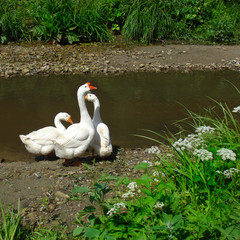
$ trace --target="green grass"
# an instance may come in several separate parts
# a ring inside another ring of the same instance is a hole
[[[89,189],[75,188],[72,192],[82,194],[90,194],[90,200],[91,204],[79,213],[77,220],[78,225],[73,234],[81,239],[238,239],[240,232],[240,193],[239,189],[240,161],[240,146],[239,142],[240,136],[239,113],[233,113],[226,105],[216,102],[216,107],[208,110],[202,115],[197,114],[187,110],[190,116],[182,122],[191,127],[192,133],[183,129],[176,135],[169,133],[164,136],[149,130],[145,130],[156,137],[141,136],[163,145],[169,150],[165,153],[156,153],[151,149],[156,158],[154,163],[143,162],[136,166],[136,170],[142,171],[142,176],[136,179],[122,178],[115,180],[109,176],[108,180],[98,182],[95,186],[95,190]],[[104,195],[110,191],[110,185],[115,197],[104,199]],[[164,143],[157,138],[165,139]]]
[[[23,231],[20,224],[22,217],[21,218],[20,204],[20,200],[18,203],[18,210],[16,214],[14,213],[13,208],[12,210],[10,206],[7,211],[8,212],[5,212],[1,203],[0,201],[0,206],[2,219],[0,222],[0,240],[20,240],[22,236]]]
[[[144,43],[149,43],[155,41],[164,40],[191,41],[205,43],[239,43],[240,33],[240,5],[238,1],[208,0],[184,0],[180,1],[176,0],[167,1],[149,0],[50,0],[24,0],[20,1],[14,0],[2,0],[2,6],[0,9],[0,41],[4,43],[12,41],[30,41],[34,40],[47,41],[54,41],[63,44],[68,43],[70,44],[78,42],[110,42],[114,40],[114,34],[121,34],[128,41],[138,41]]]

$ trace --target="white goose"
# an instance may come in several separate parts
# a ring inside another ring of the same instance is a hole
[[[98,156],[102,157],[106,157],[111,155],[112,151],[112,146],[111,142],[109,129],[107,125],[102,121],[100,113],[100,102],[96,95],[92,94],[87,94],[85,98],[87,100],[94,103],[94,113],[93,118],[92,120],[96,131],[93,139],[91,143],[90,142],[90,147],[93,148],[93,156],[94,154],[94,150]]]
[[[85,95],[91,92],[89,91],[97,88],[92,86],[89,82],[79,87],[77,94],[78,102],[80,110],[80,122],[72,125],[61,135],[54,141],[55,147],[56,156],[65,159],[65,164],[69,164],[69,159],[76,158],[80,157],[87,149],[95,134],[95,129],[88,112],[85,101]]]
[[[54,146],[53,139],[55,139],[66,130],[65,126],[61,122],[62,120],[68,122],[73,123],[71,117],[68,113],[62,112],[61,112],[56,115],[54,119],[54,123],[56,127],[50,126],[48,126],[32,132],[26,135],[19,135],[19,136],[21,140],[24,144],[27,151],[33,154],[38,155],[44,155],[44,159],[46,159],[46,156],[54,151]]]

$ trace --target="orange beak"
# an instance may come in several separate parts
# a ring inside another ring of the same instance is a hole
[[[88,85],[91,91],[92,90],[97,89],[97,88],[91,85],[90,82],[87,82]]]
[[[73,122],[70,116],[67,121],[72,124],[73,124]]]
[[[88,98],[88,93],[85,97],[85,100],[89,99]]]

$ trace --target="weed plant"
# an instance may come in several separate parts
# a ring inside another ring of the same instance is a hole
[[[10,207],[8,208],[7,212],[5,212],[1,203],[0,201],[0,207],[1,211],[2,221],[0,221],[0,240],[18,240],[22,239],[23,230],[20,224],[22,218],[20,214],[21,214],[20,207],[20,200],[18,203],[18,212],[15,214],[14,210]]]
[[[216,106],[207,111],[202,115],[197,114],[188,110],[189,118],[184,120],[193,130],[193,134],[182,129],[177,135],[172,134],[164,136],[152,131],[146,130],[154,134],[155,138],[143,136],[165,146],[168,150],[162,153],[155,147],[149,148],[149,154],[155,154],[155,163],[145,161],[136,165],[135,169],[142,171],[142,177],[135,179],[119,178],[115,182],[109,175],[109,180],[103,179],[96,184],[94,190],[78,187],[73,190],[75,194],[90,194],[90,205],[80,212],[77,219],[78,226],[73,233],[76,238],[81,239],[210,239],[239,239],[240,233],[240,192],[239,186],[240,164],[239,147],[240,132],[239,117],[240,107],[235,108],[233,113],[226,105],[216,102]],[[114,191],[113,198],[104,198],[105,194],[110,192],[110,188]],[[168,144],[163,144],[157,137],[164,137]]]
[[[165,1],[151,0],[47,0],[2,0],[0,11],[0,40],[2,44],[11,41],[30,41],[35,40],[57,42],[61,43],[92,42],[96,41],[105,42],[113,41],[115,34],[121,34],[128,41],[138,41],[144,43],[149,43],[158,40],[164,40],[168,39],[179,40],[196,41],[206,43],[239,43],[240,31],[240,6],[239,1],[230,0],[226,1],[220,0],[184,0],[180,1],[176,0]]]

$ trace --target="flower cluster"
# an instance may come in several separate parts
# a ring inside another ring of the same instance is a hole
[[[205,161],[212,160],[213,158],[213,153],[208,151],[209,150],[203,149],[195,149],[193,153],[193,155],[197,156],[198,157],[203,161]]]
[[[138,186],[136,182],[132,182],[128,184],[128,188],[131,189],[129,190],[133,192],[137,190]]]
[[[240,171],[240,170],[235,168],[231,168],[226,170],[223,172],[218,171],[220,170],[215,171],[219,174],[223,174],[226,178],[230,179],[234,174],[235,173],[239,173]]]
[[[136,195],[136,192],[139,193],[141,192],[140,188],[139,190],[136,182],[132,182],[130,183],[129,183],[127,187],[128,187],[129,191],[128,192],[123,194],[122,197],[123,198],[135,197],[133,196]]]
[[[197,135],[193,134],[189,134],[185,139],[180,138],[178,141],[174,142],[173,147],[176,148],[177,151],[191,150],[201,146],[204,144],[204,140],[200,137]]]
[[[235,113],[240,112],[240,106],[236,107],[231,111]]]
[[[163,202],[160,203],[158,200],[154,206],[155,209],[160,209],[161,211],[164,206],[165,206]]]
[[[161,153],[160,149],[156,146],[151,146],[150,148],[146,149],[147,153],[152,154],[157,154],[157,155]]]
[[[234,161],[236,160],[236,155],[232,150],[224,148],[220,148],[222,149],[217,150],[217,155],[221,156],[223,160],[227,160],[228,159]]]
[[[209,126],[204,126],[206,125],[198,127],[195,131],[198,135],[201,135],[207,133],[212,133],[215,129]]]
[[[206,125],[196,128],[195,133],[197,134],[190,134],[185,138],[184,139],[180,138],[178,141],[174,142],[173,147],[178,151],[193,150],[193,149],[201,147],[201,148],[205,147],[204,142],[205,142],[203,136],[204,134],[208,133],[213,133],[215,129],[209,126],[204,126]]]
[[[126,208],[126,205],[122,202],[114,204],[113,208],[110,209],[107,213],[108,216],[112,216],[114,214],[118,213],[120,209],[122,209]]]

